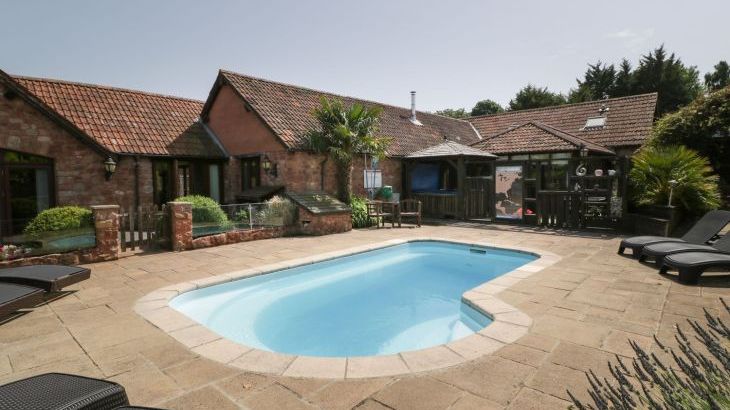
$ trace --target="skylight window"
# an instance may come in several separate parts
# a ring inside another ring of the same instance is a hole
[[[596,117],[588,118],[585,124],[584,129],[599,129],[604,127],[606,122],[606,117],[602,116],[600,117]]]

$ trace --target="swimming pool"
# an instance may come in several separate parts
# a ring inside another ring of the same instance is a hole
[[[467,336],[487,326],[492,320],[461,302],[463,292],[537,259],[535,255],[517,251],[480,247],[437,241],[415,241],[203,288],[181,294],[170,301],[170,306],[225,338],[262,350],[299,355],[333,357],[385,355],[435,346]]]

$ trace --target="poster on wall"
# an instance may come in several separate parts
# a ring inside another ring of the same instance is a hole
[[[523,170],[521,165],[513,166],[496,166],[495,191],[495,196],[496,218],[516,220],[522,219],[522,172]]]

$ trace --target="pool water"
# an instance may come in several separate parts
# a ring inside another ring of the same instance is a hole
[[[460,298],[464,292],[533,260],[536,256],[516,251],[488,248],[479,248],[439,241],[419,241],[389,247],[208,287],[181,294],[170,302],[171,306],[224,337],[258,349],[298,355],[334,357],[383,355],[435,346],[467,336],[487,326],[491,320],[463,303]]]

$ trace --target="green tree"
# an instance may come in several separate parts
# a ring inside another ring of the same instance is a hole
[[[316,152],[328,155],[335,162],[337,169],[337,195],[340,200],[349,204],[352,194],[352,163],[354,155],[360,153],[367,153],[383,159],[391,139],[378,136],[381,108],[376,106],[366,106],[356,103],[346,107],[341,100],[322,97],[320,106],[314,110],[313,115],[318,123],[318,127],[309,131],[307,137],[310,148]]]
[[[684,145],[697,151],[702,155],[707,157],[715,170],[720,176],[722,189],[726,194],[730,193],[730,138],[730,86],[704,96],[701,96],[688,105],[673,113],[664,116],[655,123],[650,140],[648,144],[656,147],[668,145]]]
[[[723,88],[727,87],[730,83],[730,67],[726,61],[723,60],[714,66],[714,72],[709,73],[705,74],[705,87],[710,91],[714,91]]]
[[[673,188],[673,198],[672,205],[678,206],[689,214],[701,214],[709,210],[718,208],[721,202],[718,187],[718,176],[713,174],[713,170],[708,160],[700,155],[695,151],[680,145],[667,145],[658,147],[650,146],[644,148],[632,158],[632,168],[629,175],[633,189],[635,202],[640,205],[664,205],[668,204],[670,192]],[[672,182],[677,184],[672,188]]]
[[[658,92],[658,98],[656,112],[657,117],[676,110],[689,103],[701,93],[702,87],[696,67],[684,65],[680,58],[676,57],[674,53],[668,54],[662,45],[648,54],[643,56],[633,74],[633,92],[636,94],[654,92]]]
[[[454,118],[460,119],[468,117],[469,115],[464,108],[453,109],[447,108],[448,109],[439,110],[435,112],[435,114],[449,117]]]
[[[572,103],[597,100],[603,98],[604,95],[613,96],[616,77],[616,70],[613,64],[609,65],[604,64],[600,60],[595,64],[588,64],[588,68],[585,73],[583,80],[577,79],[578,87],[570,92],[568,100]]]
[[[540,88],[528,83],[528,85],[521,89],[509,103],[509,110],[519,110],[559,105],[565,104],[567,101],[565,96],[561,94],[552,92],[547,89],[547,87]]]
[[[471,116],[485,115],[490,114],[500,113],[504,111],[504,109],[501,105],[494,101],[489,99],[478,101],[474,106],[471,111]]]
[[[614,80],[613,91],[610,97],[621,97],[631,95],[634,89],[634,85],[632,67],[629,61],[624,58],[620,64]]]

